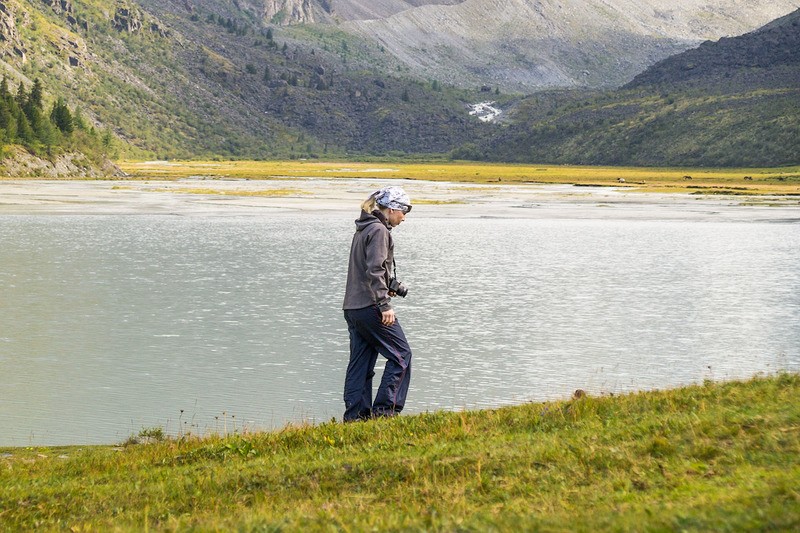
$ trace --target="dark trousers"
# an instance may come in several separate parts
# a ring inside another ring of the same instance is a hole
[[[374,416],[391,416],[403,410],[410,380],[412,353],[398,320],[391,326],[386,326],[381,323],[381,313],[377,306],[372,306],[356,310],[345,310],[344,315],[347,322],[350,340],[350,358],[346,374],[344,390],[345,413],[343,417],[345,421],[364,419]],[[378,354],[383,355],[387,360],[379,388],[373,404],[372,398],[372,379],[375,374],[374,369]]]

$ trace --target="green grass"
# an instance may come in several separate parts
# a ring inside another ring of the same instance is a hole
[[[440,412],[353,424],[328,423],[257,434],[175,439],[150,444],[109,447],[0,449],[0,530],[141,531],[145,530],[256,531],[517,531],[679,531],[798,530],[800,518],[800,375],[784,374],[742,382],[705,384],[673,390],[608,397],[593,397],[472,412]]]

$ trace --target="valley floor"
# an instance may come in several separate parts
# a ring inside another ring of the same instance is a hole
[[[416,206],[414,216],[441,217],[569,218],[740,220],[800,220],[799,168],[711,170],[613,168],[609,167],[531,167],[511,165],[278,162],[158,162],[122,163],[129,177],[105,180],[68,180],[0,179],[0,214],[179,214],[212,215],[277,214],[287,212],[356,212],[361,201],[372,191],[391,182],[406,187]]]

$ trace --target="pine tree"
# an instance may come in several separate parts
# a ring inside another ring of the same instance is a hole
[[[20,108],[24,107],[28,99],[27,92],[24,83],[20,82],[17,92],[15,96],[15,100]]]
[[[85,118],[84,119],[83,112],[79,106],[72,114],[73,122],[75,129],[85,131],[88,129]]]
[[[50,119],[61,132],[68,135],[74,131],[74,120],[72,115],[62,98],[59,98],[54,104],[50,115]]]
[[[62,137],[61,133],[51,120],[42,117],[40,121],[34,129],[37,139],[44,145],[48,147],[48,151],[54,145],[60,144]]]
[[[16,137],[16,121],[13,116],[8,107],[8,105],[5,99],[0,98],[0,130],[2,130],[2,135],[0,135],[0,141],[9,142],[13,142]]]
[[[34,82],[33,86],[27,100],[29,104],[39,110],[43,110],[43,90],[41,81],[38,77]]]
[[[27,145],[31,145],[35,140],[35,134],[25,113],[20,109],[18,109],[15,117],[17,133],[15,139]]]

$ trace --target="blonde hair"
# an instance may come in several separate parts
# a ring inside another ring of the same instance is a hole
[[[361,205],[361,209],[367,213],[371,213],[375,210],[377,205],[377,201],[375,195],[373,194],[364,201]]]

